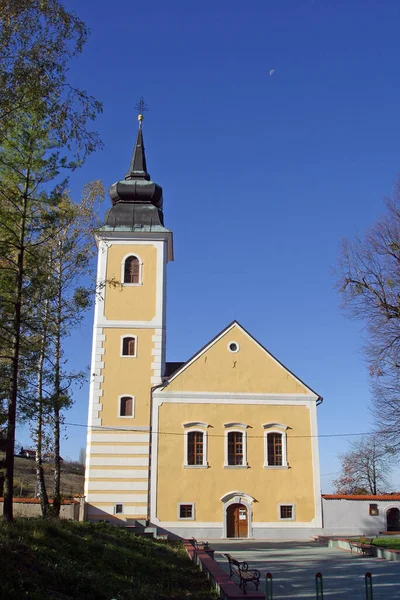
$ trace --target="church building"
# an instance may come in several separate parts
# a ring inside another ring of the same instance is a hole
[[[122,526],[149,523],[161,532],[170,532],[182,537],[213,538],[306,538],[322,528],[317,422],[317,407],[323,399],[278,360],[236,321],[226,325],[218,334],[186,362],[166,363],[166,278],[168,263],[173,260],[173,234],[164,224],[162,188],[151,180],[147,169],[141,118],[139,114],[139,129],[128,174],[110,187],[111,207],[96,235],[98,246],[98,285],[104,289],[95,306],[88,427],[85,491],[89,520],[106,520]]]

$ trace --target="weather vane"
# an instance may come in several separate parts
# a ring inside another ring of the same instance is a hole
[[[143,113],[149,110],[146,104],[145,103],[143,96],[142,96],[139,101],[136,105],[135,107],[138,112],[138,115],[139,127],[141,127],[144,116]]]

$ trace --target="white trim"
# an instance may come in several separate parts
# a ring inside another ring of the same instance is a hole
[[[139,255],[134,252],[130,252],[124,256],[121,262],[121,286],[126,287],[135,287],[143,285],[142,272],[143,266],[143,262]],[[125,271],[125,262],[129,257],[133,257],[138,259],[139,265],[139,279],[138,283],[132,283],[124,281]]]
[[[114,510],[113,514],[116,515],[120,514],[124,514],[124,504],[122,503],[115,503],[114,506]],[[117,506],[121,506],[122,508],[122,510],[117,512]]]
[[[288,426],[278,423],[266,423],[261,426],[265,429],[268,429],[273,427],[277,427],[286,430],[288,429]]]
[[[116,468],[105,469],[99,468],[101,469],[91,469],[89,472],[89,476],[92,481],[100,479],[100,480],[105,479],[105,480],[112,479],[143,479],[148,480],[148,469],[139,470],[125,469],[114,469]]]
[[[101,433],[93,432],[92,435],[92,442],[106,442],[117,443],[121,442],[126,443],[132,442],[141,443],[145,443],[149,442],[149,433],[136,433],[130,432],[122,433],[118,432],[112,433]]]
[[[87,496],[87,503],[99,502],[110,503],[117,502],[117,503],[122,501],[126,503],[128,502],[137,503],[147,503],[147,494],[140,494],[119,492],[113,493],[111,492],[103,494],[99,492],[95,493],[89,492]],[[143,507],[143,512],[146,513],[146,506]]]
[[[196,427],[192,427],[184,430],[184,437],[184,467],[197,468],[203,468],[208,467],[207,454],[207,430],[203,428]],[[194,465],[188,463],[188,434],[193,432],[199,432],[203,434],[203,461],[201,465]]]
[[[177,507],[177,519],[180,521],[195,521],[195,503],[193,502],[178,502]],[[190,517],[181,517],[180,514],[180,509],[182,505],[187,506],[191,506],[192,508],[192,516]]]
[[[228,342],[227,347],[228,351],[232,353],[236,353],[239,352],[240,348],[240,347],[239,343],[233,340],[232,340]],[[237,345],[235,350],[233,350],[229,347],[233,344]]]
[[[89,490],[93,491],[104,492],[135,491],[148,491],[148,485],[147,481],[109,481],[93,480],[89,482]]]
[[[322,504],[320,478],[320,465],[318,441],[317,409],[316,403],[311,403],[309,407],[310,411],[311,435],[311,459],[313,468],[314,486],[315,523],[315,526],[322,528],[323,524],[322,519]]]
[[[242,429],[235,427],[230,429],[226,429],[224,433],[224,467],[231,468],[239,467],[243,468],[247,468],[248,464],[247,463],[247,430]],[[234,433],[234,432],[243,434],[242,435],[243,459],[242,464],[238,465],[230,465],[228,462],[228,437],[229,433]]]
[[[121,467],[125,466],[130,467],[140,467],[138,466],[148,467],[149,463],[148,457],[127,456],[120,456],[114,457],[104,456],[100,457],[96,456],[91,458],[91,466],[109,467]]]
[[[105,454],[106,456],[111,454],[126,455],[149,455],[149,448],[148,444],[142,446],[136,445],[126,446],[128,445],[121,445],[110,444],[106,445],[91,445],[91,454]]]
[[[135,398],[136,397],[131,394],[122,394],[118,396],[118,415],[117,415],[119,419],[131,419],[135,417]],[[121,415],[121,404],[122,398],[131,398],[132,400],[132,414],[130,415]]]
[[[316,403],[316,397],[296,394],[249,394],[225,392],[195,392],[191,391],[183,392],[169,391],[165,387],[158,390],[154,390],[153,397],[162,399],[165,402],[178,402],[208,404],[209,403],[213,404],[217,403],[222,404],[252,404],[256,405],[263,404],[269,405],[280,404],[295,406],[301,405],[310,406],[311,403]]]
[[[229,422],[231,423],[227,423],[223,424],[223,427],[226,428],[231,428],[233,427],[246,429],[249,428],[249,425],[243,423],[237,422]]]
[[[136,358],[137,356],[138,339],[137,335],[131,334],[125,334],[121,336],[121,338],[120,357],[123,358]],[[133,355],[124,354],[123,351],[124,339],[127,339],[125,338],[134,339],[135,341],[135,351]]]
[[[278,506],[278,520],[287,522],[288,521],[295,521],[296,519],[296,505],[293,503],[279,503]],[[292,517],[290,518],[285,518],[281,517],[281,507],[283,507],[284,506],[288,506],[292,507]]]
[[[183,423],[183,426],[184,428],[197,427],[195,426],[200,427],[208,428],[209,426],[209,424],[202,422],[192,421],[194,422],[189,422]]]
[[[287,437],[286,432],[278,429],[269,429],[264,431],[264,468],[270,468],[275,469],[284,468],[288,468],[287,455]],[[282,439],[282,465],[270,465],[268,462],[268,435],[273,433],[277,433],[281,435]]]

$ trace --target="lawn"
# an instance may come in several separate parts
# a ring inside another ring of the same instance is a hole
[[[373,543],[374,545],[387,548],[389,549],[400,550],[400,538],[395,538],[387,537],[385,538],[374,538]]]
[[[180,542],[167,542],[137,537],[128,531],[105,524],[80,523],[69,521],[44,521],[40,519],[18,519],[10,525],[0,521],[0,598],[10,600],[25,598],[32,600],[68,600],[72,599],[97,600],[153,600],[174,599],[215,600],[219,597],[212,591],[206,578],[188,558]]]

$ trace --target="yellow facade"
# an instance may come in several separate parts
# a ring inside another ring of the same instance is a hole
[[[246,393],[256,393],[305,394],[309,393],[308,388],[303,384],[261,347],[240,327],[236,325],[228,331],[214,344],[196,358],[190,366],[168,384],[168,391],[192,391]],[[235,353],[227,351],[227,345],[232,341],[239,343],[239,351]]]
[[[310,410],[304,406],[251,405],[187,404],[164,402],[160,408],[159,432],[170,432],[178,435],[159,434],[158,484],[158,516],[161,521],[176,521],[178,502],[194,502],[196,506],[196,520],[203,522],[221,522],[221,496],[233,490],[241,490],[254,497],[253,521],[278,521],[278,503],[296,503],[296,520],[309,522],[315,517],[311,438],[298,436],[310,436]],[[183,423],[202,420],[207,423],[208,468],[183,468],[184,446]],[[274,469],[264,468],[264,431],[261,425],[269,422],[278,422],[290,426],[287,434],[288,460],[290,468]],[[223,424],[232,421],[247,424],[247,468],[224,467],[225,431]]]
[[[128,245],[120,245],[112,244],[108,249],[106,277],[108,282],[105,288],[105,317],[110,320],[121,320],[150,321],[155,318],[156,310],[157,260],[157,251],[154,245],[141,245],[133,243]],[[123,280],[123,259],[130,254],[138,256],[142,262],[142,282],[138,285],[120,285]]]
[[[104,380],[101,385],[104,399],[103,408],[100,415],[107,426],[114,426],[149,425],[150,413],[150,394],[152,370],[152,351],[154,344],[152,340],[155,329],[119,328],[107,328],[103,345],[104,351],[104,366],[102,373]],[[122,418],[118,416],[118,398],[123,395],[133,395],[135,399],[135,418]],[[123,335],[132,335],[137,337],[136,357],[121,357],[121,348]]]

